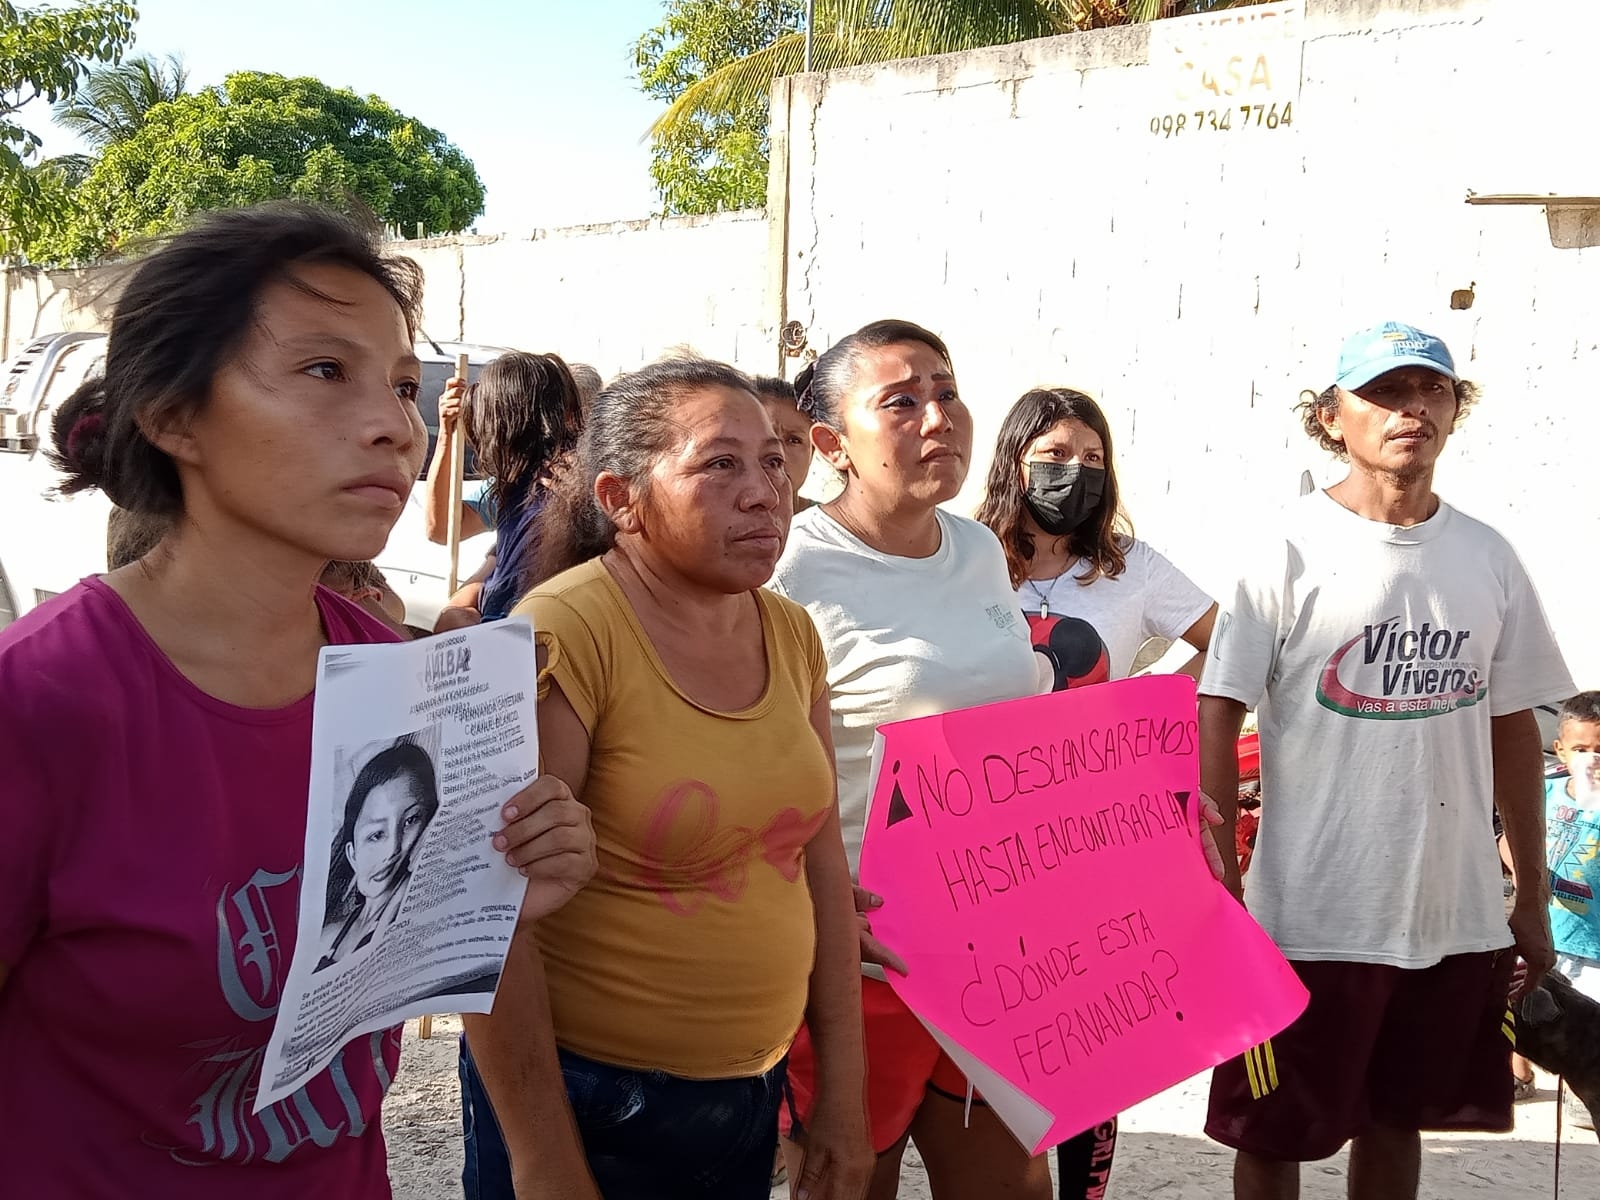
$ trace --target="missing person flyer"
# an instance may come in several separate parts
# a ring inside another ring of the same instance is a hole
[[[409,643],[326,647],[321,651],[314,703],[311,774],[296,948],[263,1064],[254,1112],[286,1098],[324,1068],[350,1040],[426,1013],[490,1012],[527,883],[491,844],[503,804],[537,778],[536,665],[532,626],[526,618],[512,618]]]

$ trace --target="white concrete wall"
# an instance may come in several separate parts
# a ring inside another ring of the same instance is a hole
[[[1599,446],[1600,254],[1569,229],[1557,249],[1542,207],[1468,207],[1467,191],[1600,194],[1600,167],[1589,131],[1598,18],[1591,0],[1305,0],[1275,7],[1276,33],[1218,37],[1203,51],[1202,17],[796,80],[788,118],[786,316],[804,323],[817,349],[872,318],[903,315],[945,334],[976,421],[979,456],[958,506],[975,506],[998,422],[1012,401],[1034,383],[1074,386],[1102,398],[1118,441],[1119,473],[1137,529],[1219,597],[1231,589],[1237,543],[1264,512],[1294,497],[1303,470],[1328,483],[1337,469],[1305,436],[1291,411],[1300,389],[1327,386],[1340,340],[1356,327],[1395,316],[1444,335],[1486,398],[1447,450],[1440,491],[1509,535],[1530,567],[1582,686],[1600,686],[1600,650],[1586,548],[1600,541],[1600,511],[1586,483]],[[1246,78],[1265,54],[1272,86],[1253,89],[1264,103],[1294,103],[1292,124],[1218,132],[1193,130],[1194,111],[1222,105],[1179,100],[1181,62],[1242,54]],[[1173,138],[1151,131],[1151,119],[1184,111],[1189,129]],[[1476,285],[1471,310],[1451,311],[1451,291]]]
[[[764,212],[742,212],[711,216],[615,223],[538,232],[528,237],[452,237],[397,243],[393,249],[416,259],[426,274],[424,328],[435,340],[462,340],[560,354],[572,360],[589,362],[607,375],[651,361],[664,351],[686,342],[702,353],[766,373],[776,368],[775,335],[763,323],[769,231]],[[33,337],[63,330],[106,328],[121,267],[104,267],[82,272],[0,271],[0,359],[6,358]]]
[[[110,317],[110,306],[120,274],[113,268],[72,271],[48,272],[30,268],[0,268],[0,361],[9,357],[33,338],[50,333],[103,330]]]
[[[763,212],[748,212],[540,231],[532,237],[466,237],[410,242],[399,248],[419,261],[427,276],[425,328],[433,338],[498,344],[590,362],[606,376],[650,361],[685,342],[702,354],[768,373],[776,364],[775,335],[762,325],[769,229]]]

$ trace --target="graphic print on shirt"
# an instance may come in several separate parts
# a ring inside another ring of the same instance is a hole
[[[1012,607],[1006,604],[996,604],[986,607],[985,612],[997,630],[1004,632],[1012,628],[1017,622],[1018,614]]]
[[[1579,806],[1567,790],[1567,779],[1559,778],[1546,781],[1547,858],[1551,893],[1550,915],[1553,940],[1557,952],[1587,959],[1600,959],[1600,904],[1596,904],[1596,891],[1600,884],[1600,810]]]
[[[1591,913],[1595,895],[1592,880],[1600,880],[1600,815],[1568,804],[1559,804],[1550,810],[1547,835],[1548,860],[1553,901],[1577,915],[1586,916]]]
[[[252,1113],[268,1028],[257,1045],[233,1037],[192,1044],[186,1048],[203,1053],[188,1073],[204,1086],[193,1102],[187,1123],[197,1130],[200,1154],[192,1148],[165,1147],[174,1162],[194,1166],[282,1162],[307,1144],[327,1149],[341,1137],[361,1137],[367,1127],[358,1090],[369,1093],[375,1077],[380,1097],[387,1090],[399,1052],[399,1030],[383,1030],[351,1042],[331,1064],[300,1091],[256,1115]],[[293,929],[300,869],[277,873],[258,869],[242,887],[224,889],[216,905],[218,983],[227,1004],[241,1020],[269,1024],[276,1014],[289,961],[278,931],[282,923]]]
[[[680,916],[693,916],[712,898],[734,903],[744,894],[751,865],[759,857],[791,884],[800,878],[803,848],[825,823],[829,810],[826,806],[808,819],[792,806],[783,809],[759,831],[740,825],[720,826],[721,799],[710,786],[699,780],[685,780],[668,786],[659,796],[646,821],[641,842],[639,882],[654,892],[668,910]]]
[[[1346,716],[1374,720],[1423,719],[1442,715],[1476,704],[1487,695],[1488,685],[1482,668],[1471,652],[1477,649],[1471,630],[1456,630],[1425,620],[1418,624],[1392,617],[1366,626],[1330,656],[1320,674],[1316,695],[1321,706]]]
[[[1061,615],[1042,616],[1025,612],[1034,649],[1050,660],[1054,673],[1052,692],[1110,681],[1109,652],[1104,641],[1094,626],[1081,618]]]

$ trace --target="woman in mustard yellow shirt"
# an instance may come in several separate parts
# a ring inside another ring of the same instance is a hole
[[[865,1121],[857,923],[837,810],[824,649],[804,609],[763,589],[783,548],[793,508],[782,445],[745,376],[718,363],[666,361],[616,381],[597,399],[580,450],[588,488],[545,533],[547,554],[578,563],[533,591],[515,610],[533,616],[541,655],[539,724],[544,767],[567,782],[593,813],[600,870],[592,884],[537,929],[538,954],[508,966],[494,1015],[468,1026],[472,1057],[496,1107],[505,1110],[524,1085],[501,1065],[546,985],[569,1100],[597,1189],[608,1200],[680,1197],[750,1200],[767,1195],[788,1048],[803,1018],[816,1044],[822,1082],[799,1184],[813,1200],[861,1197],[874,1162]],[[588,1183],[541,1176],[539,1131],[504,1129],[519,1195],[588,1195]],[[480,1195],[505,1195],[479,1178]]]

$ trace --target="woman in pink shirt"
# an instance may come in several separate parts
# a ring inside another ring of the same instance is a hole
[[[312,689],[322,645],[397,641],[390,628],[316,583],[328,560],[370,560],[383,546],[417,475],[427,438],[415,405],[420,370],[411,345],[422,280],[413,263],[382,257],[372,236],[349,221],[308,206],[276,205],[213,216],[140,263],[114,309],[104,378],[89,381],[52,418],[64,494],[100,487],[121,508],[170,520],[170,532],[138,561],[81,583],[0,633],[0,988],[0,1106],[6,1194],[89,1200],[102,1197],[379,1198],[390,1194],[378,1109],[398,1064],[399,1028],[357,1038],[296,1095],[254,1114],[256,1081],[295,941],[309,774]],[[523,914],[530,921],[560,906],[595,869],[588,812],[548,776],[512,800],[493,844],[531,879]],[[569,1124],[547,1014],[529,1011],[519,1118],[550,1129],[548,1160],[518,1164],[528,1196],[592,1196]]]

